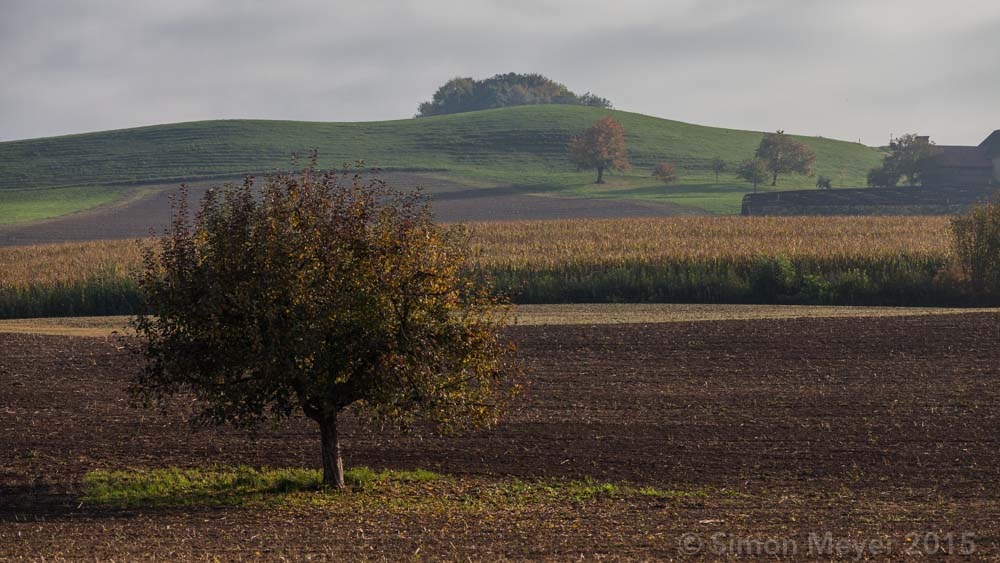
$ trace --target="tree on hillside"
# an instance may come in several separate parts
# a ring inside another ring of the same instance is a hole
[[[753,185],[754,194],[760,184],[767,181],[771,173],[767,163],[763,159],[757,158],[744,160],[737,169],[737,175],[741,178]]]
[[[927,137],[923,137],[912,134],[907,134],[890,141],[889,153],[884,159],[881,167],[873,169],[869,175],[869,185],[874,187],[895,187],[904,177],[911,187],[922,183],[921,173],[925,160],[931,156],[933,149],[933,144]]]
[[[669,184],[677,181],[678,177],[674,167],[672,164],[665,162],[661,162],[656,165],[652,175],[659,181],[664,184]]]
[[[817,189],[828,190],[832,189],[832,180],[826,176],[820,175],[816,181],[816,185]]]
[[[612,104],[606,99],[588,92],[583,95],[576,95],[565,86],[539,74],[528,74],[508,73],[500,74],[484,80],[477,80],[470,77],[458,77],[448,81],[437,90],[430,101],[424,102],[419,105],[417,117],[433,116],[495,108],[524,105],[549,104],[563,104],[610,108]]]
[[[711,169],[715,174],[717,184],[719,180],[719,175],[726,170],[727,166],[726,162],[720,157],[717,157],[712,160],[711,165]]]
[[[797,141],[779,129],[776,133],[765,134],[756,151],[756,156],[765,161],[772,176],[772,186],[776,186],[779,175],[794,173],[810,176],[813,172],[812,168],[816,159],[815,153],[804,144]]]
[[[595,122],[591,127],[571,138],[568,146],[570,158],[579,170],[597,170],[597,178],[595,183],[600,184],[604,183],[603,177],[605,169],[621,171],[627,171],[632,167],[627,158],[624,137],[624,131],[621,123],[609,117],[604,117]]]
[[[513,348],[503,334],[508,308],[469,276],[462,229],[441,227],[433,222],[428,204],[419,195],[398,193],[381,181],[315,170],[311,165],[299,174],[279,173],[268,178],[259,194],[250,178],[241,186],[228,185],[207,193],[193,219],[184,202],[176,207],[172,228],[146,256],[140,285],[149,309],[133,320],[144,361],[133,382],[132,393],[149,404],[179,393],[193,396],[201,407],[195,422],[246,425],[284,418],[300,412],[319,425],[325,484],[342,489],[344,482],[337,416],[351,406],[377,421],[405,425],[420,418],[434,422],[443,430],[494,424],[502,407],[513,396],[520,370],[512,356]]]

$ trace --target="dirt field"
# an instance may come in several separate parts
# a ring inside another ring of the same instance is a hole
[[[501,187],[489,188],[470,187],[430,175],[397,172],[382,174],[383,178],[399,189],[423,188],[430,195],[438,220],[447,222],[470,221],[495,221],[582,218],[647,217],[686,215],[698,212],[676,204],[630,200],[575,198],[533,194],[531,190]],[[148,197],[52,219],[21,225],[0,225],[0,246],[6,246],[96,240],[148,237],[151,229],[159,233],[170,221],[170,197],[179,192],[177,183],[143,187],[154,193]],[[193,182],[190,189],[191,202],[195,205],[210,186],[222,182]]]
[[[568,304],[530,305],[516,306],[514,324],[522,326],[553,325],[646,324],[652,323],[771,319],[891,317],[902,316],[949,315],[980,313],[1000,313],[999,308],[970,308],[966,309],[946,308],[766,305],[720,304]],[[99,316],[95,317],[67,317],[12,319],[0,319],[0,333],[40,334],[44,335],[104,337],[127,332],[129,316]]]
[[[351,419],[346,424],[347,465],[430,469],[452,476],[454,482],[426,492],[453,504],[358,503],[360,492],[348,500],[273,508],[204,507],[121,509],[95,507],[81,501],[79,482],[90,469],[185,467],[240,463],[284,467],[317,465],[317,431],[298,421],[250,434],[229,428],[190,435],[176,409],[165,415],[128,408],[124,384],[132,365],[109,340],[0,333],[0,557],[175,558],[343,557],[358,558],[577,558],[582,555],[633,558],[673,558],[683,555],[776,555],[819,558],[854,557],[853,545],[863,557],[958,554],[971,543],[979,557],[1000,557],[1000,363],[1000,314],[977,314],[839,319],[772,319],[652,324],[524,326],[514,328],[532,380],[521,404],[495,432],[446,437],[373,433]],[[524,481],[553,477],[658,487],[679,493],[659,497],[596,497],[588,500],[469,509],[458,497],[515,477]],[[773,542],[756,554],[752,542]]]

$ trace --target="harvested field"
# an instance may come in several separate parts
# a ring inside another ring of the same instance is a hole
[[[968,314],[975,313],[1000,313],[999,308],[966,308],[875,307],[771,305],[666,304],[556,304],[552,305],[520,305],[516,307],[514,323],[521,326],[556,325],[646,324],[651,323],[770,319],[883,317]],[[13,319],[0,319],[0,333],[14,333],[71,336],[105,337],[127,331],[129,316],[98,316]]]
[[[203,467],[217,464],[316,467],[318,433],[302,420],[262,429],[255,435],[235,429],[207,430],[192,436],[180,421],[181,402],[166,414],[129,409],[124,387],[132,362],[110,340],[0,333],[0,440],[6,447],[0,463],[0,557],[181,558],[329,557],[570,558],[583,554],[641,558],[676,558],[682,533],[697,534],[703,556],[751,554],[752,545],[724,541],[776,539],[779,556],[852,557],[852,552],[810,551],[809,533],[855,543],[865,557],[960,553],[962,539],[973,542],[978,556],[1000,556],[1000,394],[1000,314],[977,313],[878,318],[754,320],[613,325],[525,326],[513,328],[532,378],[523,400],[497,431],[449,437],[372,433],[352,419],[346,421],[347,464],[398,469],[425,468],[451,476],[443,483],[403,490],[395,501],[366,492],[289,505],[117,509],[81,502],[80,482],[93,469]],[[477,503],[491,487],[512,487],[514,477],[529,484],[543,478],[584,479],[654,488],[663,495],[600,494],[539,504],[530,500]]]

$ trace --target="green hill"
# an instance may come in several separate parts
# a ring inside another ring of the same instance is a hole
[[[549,105],[518,107],[424,118],[377,122],[343,123],[243,120],[193,122],[0,143],[0,222],[12,222],[11,216],[38,218],[40,213],[30,213],[41,199],[39,189],[64,188],[51,194],[69,203],[47,207],[64,212],[128,196],[122,185],[231,176],[289,166],[290,153],[318,149],[322,167],[357,160],[386,169],[434,171],[475,186],[514,185],[537,191],[589,197],[639,198],[669,200],[717,212],[738,213],[740,199],[749,187],[726,173],[717,181],[707,169],[712,158],[719,157],[733,164],[751,155],[760,139],[761,133],[699,126],[632,113],[586,107]],[[591,172],[578,172],[568,163],[565,146],[570,136],[607,114],[623,122],[633,172],[612,177],[607,185],[593,186]],[[799,137],[817,152],[817,172],[832,178],[835,186],[862,186],[868,169],[879,162],[879,151],[859,144],[812,137]],[[679,169],[681,180],[673,186],[657,186],[650,176],[654,164],[668,160]],[[779,182],[779,189],[799,189],[813,186],[813,179],[788,177]]]

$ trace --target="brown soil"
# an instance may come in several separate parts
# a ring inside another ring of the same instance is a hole
[[[562,197],[552,194],[539,195],[527,188],[499,187],[472,188],[450,180],[424,174],[389,172],[380,175],[397,189],[412,189],[419,186],[430,196],[438,220],[448,222],[585,218],[650,217],[698,214],[698,210],[671,203],[628,200]],[[52,219],[20,225],[0,225],[0,246],[7,246],[64,242],[136,238],[163,231],[170,221],[171,197],[180,192],[177,184],[144,186],[152,192],[149,196]],[[191,202],[198,202],[208,188],[222,181],[190,183]]]
[[[784,555],[827,557],[827,552],[809,552],[808,534],[832,534],[833,540],[886,541],[894,557],[927,551],[955,555],[961,534],[970,534],[979,556],[1000,556],[1000,385],[1000,314],[985,313],[894,318],[762,320],[592,326],[537,326],[512,329],[527,362],[530,384],[521,403],[496,431],[448,437],[371,432],[352,418],[346,422],[347,464],[394,468],[426,467],[471,483],[506,476],[584,478],[686,490],[706,487],[736,492],[738,497],[561,504],[544,511],[498,509],[492,514],[373,509],[365,514],[331,506],[274,510],[256,508],[112,509],[80,504],[79,482],[93,468],[229,465],[317,466],[318,432],[303,420],[253,433],[226,428],[190,434],[176,408],[166,415],[128,408],[125,387],[132,362],[109,340],[0,333],[0,557],[245,558],[289,556],[396,558],[416,556],[483,559],[597,556],[668,558],[679,556],[678,542],[684,533],[694,533],[706,544],[700,556],[720,555],[711,537],[785,541]],[[727,553],[745,554],[753,547],[734,544]]]
[[[552,304],[544,305],[528,304],[516,306],[513,324],[524,326],[547,325],[593,325],[709,322],[733,320],[788,319],[807,318],[847,318],[1000,313],[1000,308],[944,308],[771,305],[721,304]],[[0,320],[0,334],[5,332],[67,336],[82,336],[105,337],[129,332],[129,316],[100,316],[96,317],[53,317]]]

